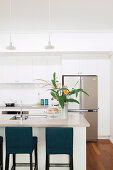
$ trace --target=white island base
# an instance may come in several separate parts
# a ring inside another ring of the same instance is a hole
[[[73,127],[73,151],[73,162],[74,170],[86,170],[86,127],[89,127],[89,123],[87,121],[84,117],[80,116],[79,119],[75,119],[78,117],[74,116],[72,117],[71,117],[67,120],[54,120],[56,119],[50,120],[51,119],[41,120],[36,119],[30,120],[26,120],[21,123],[19,121],[9,120],[9,118],[4,117],[0,117],[0,136],[3,136],[4,142],[4,148],[3,146],[4,152],[4,156],[3,154],[4,160],[4,170],[5,170],[5,127],[8,126],[25,127],[29,127],[29,126],[33,127],[33,136],[37,136],[38,138],[38,170],[45,170],[46,150],[45,132],[45,128],[48,127]],[[50,157],[50,162],[57,163],[68,163],[69,161],[69,157],[66,155],[56,155]],[[16,158],[16,163],[29,163],[30,160],[29,155],[17,155]],[[51,167],[50,170],[69,170],[69,167],[60,168],[60,167],[57,168]],[[17,170],[28,170],[31,168],[27,167],[16,167]],[[12,165],[12,154],[10,157],[10,169]],[[34,160],[34,152],[33,154],[33,162]]]

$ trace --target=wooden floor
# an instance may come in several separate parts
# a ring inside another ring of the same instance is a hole
[[[90,142],[87,143],[87,170],[113,170],[113,144],[108,140],[100,140],[96,143]]]

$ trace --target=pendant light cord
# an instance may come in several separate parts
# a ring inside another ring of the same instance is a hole
[[[12,15],[12,0],[10,0],[10,19],[11,19]],[[10,20],[10,21],[11,21],[11,20]]]
[[[49,0],[49,14],[48,12],[49,16],[49,23],[48,21],[49,25],[49,29],[50,31],[51,19],[51,1]]]
[[[10,0],[10,10],[9,8],[10,12],[9,18],[10,16],[9,21],[10,19],[10,43],[12,40],[11,36],[12,32],[11,34],[12,30],[11,31],[12,23],[12,0]]]
[[[49,0],[49,40],[50,42],[50,37],[51,29],[50,31],[51,25],[51,0]]]

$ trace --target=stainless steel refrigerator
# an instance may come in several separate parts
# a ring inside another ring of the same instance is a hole
[[[88,96],[85,94],[80,92],[79,97],[78,95],[77,100],[81,103],[79,104],[73,103],[69,103],[68,106],[68,111],[71,112],[79,112],[84,115],[90,124],[90,125],[91,126],[86,129],[87,141],[97,141],[98,137],[98,77],[95,75],[79,75],[81,76],[75,75],[63,75],[62,78],[62,85],[66,85],[70,90],[75,86],[75,88],[81,88],[89,94],[89,96]],[[74,99],[75,95],[74,95],[70,97],[73,97]],[[75,83],[78,82],[77,84]]]

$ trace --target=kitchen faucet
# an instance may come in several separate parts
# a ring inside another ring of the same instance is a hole
[[[19,114],[20,112],[19,116],[17,111],[16,119],[20,118],[18,119],[23,120],[22,107],[22,99],[20,102],[20,111]]]
[[[22,109],[22,99],[20,102],[20,110],[21,108],[20,113],[20,117],[23,121]]]

